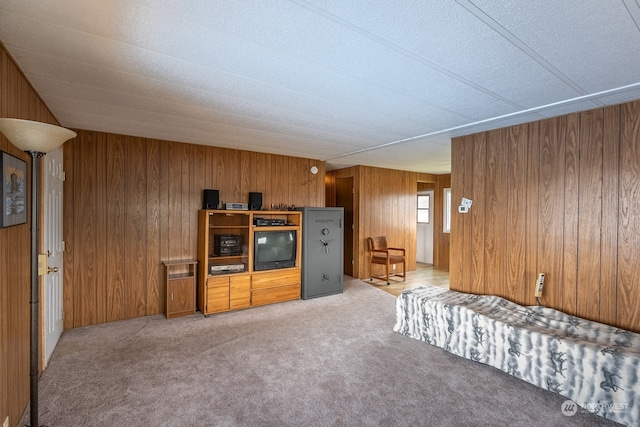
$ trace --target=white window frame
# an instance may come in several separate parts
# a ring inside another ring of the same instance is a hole
[[[451,207],[452,203],[451,188],[445,188],[443,192],[443,233],[450,233],[451,221],[452,211]]]
[[[421,216],[418,214],[422,211],[426,211],[427,215],[427,220],[425,221],[417,220],[418,223],[430,224],[431,222],[431,195],[429,194],[420,194],[416,197],[418,198],[417,209],[418,213],[417,214],[417,219]],[[428,207],[420,207],[420,205],[419,201],[421,197],[424,197],[428,198]]]

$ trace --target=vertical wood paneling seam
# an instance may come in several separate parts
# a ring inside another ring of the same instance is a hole
[[[465,174],[468,173],[469,166],[465,164],[466,155],[465,154],[465,150],[469,149],[468,137],[459,138],[459,140],[457,145],[462,148],[459,149],[460,156],[456,156],[460,159],[458,164],[462,163],[461,171],[457,172],[460,195],[468,194],[467,193]],[[465,247],[471,243],[466,241],[467,232],[465,231],[466,225],[463,219],[455,221],[460,225],[456,239],[459,243],[455,244],[458,250],[456,256],[461,265],[463,266],[468,264],[464,257]],[[459,282],[457,285],[460,291],[464,291],[468,290],[470,285],[465,282],[465,277],[464,268],[459,268],[457,272]],[[453,226],[453,220],[454,212],[451,210],[451,221],[450,226]],[[452,203],[453,205],[454,189],[452,188],[451,192]]]
[[[485,178],[482,183],[484,200],[483,207],[484,208],[482,225],[483,231],[483,237],[486,243],[487,231],[487,223],[489,204],[487,201],[488,188],[487,190],[487,181],[489,166],[489,156],[491,140],[489,137],[491,135],[488,131],[485,135],[485,149],[483,162],[484,176]],[[483,269],[482,273],[483,277],[481,282],[482,284],[482,289],[481,293],[483,294],[487,293],[487,277],[488,267],[487,263],[488,258],[486,252],[486,247],[485,245],[482,262],[483,264]]]
[[[74,215],[72,219],[73,227],[72,241],[71,242],[72,248],[74,248],[72,261],[73,269],[71,276],[73,292],[72,308],[73,312],[72,316],[73,320],[72,328],[82,326],[79,320],[80,307],[81,301],[79,301],[79,278],[77,272],[78,251],[81,234],[74,231],[80,229],[79,224],[80,220],[78,215],[76,215],[74,209]],[[81,199],[75,196],[79,194],[78,191],[79,173],[77,166],[79,164],[80,152],[79,145],[82,138],[77,138],[74,143],[74,150],[72,151],[73,163],[74,167],[73,168],[74,177],[72,182],[73,188],[74,199]],[[84,131],[82,135],[84,136]]]
[[[94,228],[93,234],[94,232],[93,253],[94,257],[93,264],[93,279],[98,283],[102,282],[103,290],[102,288],[103,295],[106,294],[106,281],[98,277],[99,265],[103,265],[106,258],[104,251],[99,251],[97,239],[97,230],[99,226],[98,203],[99,196],[95,195],[92,199],[93,205],[93,215],[92,224]],[[98,309],[98,307],[105,302],[100,296],[100,286],[94,286],[94,311],[92,318],[92,323],[101,323],[105,320],[98,317],[99,313],[104,313],[105,310]],[[99,180],[98,173],[98,156],[99,150],[94,148],[93,170],[95,175],[94,182],[97,186]],[[103,259],[100,259],[99,253],[103,253]]]
[[[465,166],[471,175],[470,180],[465,181],[465,184],[470,181],[473,186],[471,189],[465,187],[465,194],[470,194],[470,197],[475,198],[475,192],[476,192],[474,180],[475,172],[476,172],[474,168],[475,162],[476,147],[477,139],[473,137],[469,139],[473,142],[471,148],[471,154],[468,158],[471,162]],[[473,260],[474,255],[473,252],[474,233],[476,232],[473,225],[473,221],[471,217],[465,217],[465,226],[469,228],[469,232],[464,235],[469,237],[469,241],[465,241],[465,247],[470,247],[469,253],[472,258],[467,261],[467,265],[472,266],[474,261]],[[471,274],[467,275],[470,282],[466,285],[469,292],[477,292],[479,291],[473,288],[474,281],[473,270],[471,267]],[[453,215],[455,205],[452,198],[450,207],[451,215]],[[462,276],[465,277],[464,271]],[[483,267],[483,272],[486,271]]]
[[[537,121],[536,126],[536,134],[537,138],[535,142],[537,149],[537,153],[535,161],[536,167],[536,177],[535,181],[536,193],[536,200],[535,231],[536,231],[535,238],[536,268],[534,272],[534,277],[537,277],[538,273],[542,272],[542,261],[540,243],[542,223],[541,215],[542,211],[540,207],[542,194],[541,189],[541,182],[543,178],[542,171],[543,173],[542,163],[543,135],[541,123]]]
[[[96,277],[96,281],[103,284],[102,297],[98,299],[98,304],[102,305],[102,309],[97,309],[98,317],[96,323],[104,323],[108,317],[108,306],[106,297],[108,293],[108,289],[109,285],[104,274],[104,268],[107,264],[107,251],[103,250],[100,262],[101,267],[96,267],[96,272],[101,271],[100,277]],[[108,172],[107,168],[100,168],[96,167],[96,174],[101,171],[103,175],[96,178],[96,187],[100,189],[103,193],[102,202],[102,209],[96,209],[96,216],[100,211],[101,219],[100,224],[96,223],[96,230],[100,229],[104,230],[104,234],[98,231],[99,235],[105,236],[109,231],[107,227],[107,223],[108,219],[106,213],[106,208],[105,203],[110,202],[104,199],[107,193],[104,190],[108,183]],[[96,166],[99,158],[105,159],[108,148],[108,140],[102,137],[96,141],[98,148],[96,152]],[[99,180],[102,183],[98,184]]]
[[[620,282],[620,274],[619,269],[620,259],[620,221],[621,209],[618,201],[616,228],[616,247],[615,290],[615,300],[613,303],[615,304],[616,322],[620,323],[620,307],[619,302],[620,294],[619,290]],[[618,146],[617,169],[617,197],[620,201],[621,186],[622,182],[622,126],[623,108],[619,106],[618,113],[618,131],[617,142]]]
[[[143,254],[144,260],[144,271],[143,275],[145,282],[144,290],[145,294],[145,315],[149,315],[152,309],[152,305],[150,299],[149,284],[151,277],[151,271],[149,259],[150,258],[149,249],[150,219],[151,221],[150,214],[152,210],[149,205],[150,201],[149,193],[149,162],[151,158],[149,151],[150,151],[150,140],[146,138],[142,138],[145,156],[147,160],[145,170],[144,202],[146,215],[144,229],[144,241],[145,241]],[[153,304],[153,308],[155,308],[155,304]]]
[[[601,240],[601,256],[600,273],[602,280],[600,288],[600,297],[605,303],[601,308],[600,316],[602,323],[610,323],[616,320],[612,314],[616,298],[612,296],[611,290],[615,290],[617,273],[617,226],[618,220],[617,207],[618,199],[617,195],[618,185],[618,165],[614,162],[612,168],[611,156],[616,156],[619,150],[619,135],[615,134],[617,125],[619,129],[619,120],[615,123],[619,116],[619,107],[616,112],[615,107],[607,107],[603,109],[602,180],[602,193],[601,232],[603,236]],[[613,200],[615,208],[610,205]],[[614,120],[610,119],[613,112]]]
[[[600,168],[601,174],[600,189],[600,225],[599,223],[600,234],[602,237],[604,228],[603,224],[604,220],[603,210],[604,212],[604,183],[605,177],[604,173],[605,159],[604,153],[605,147],[605,137],[606,133],[605,129],[606,123],[604,107],[602,110],[602,129],[600,141],[601,150],[600,157]],[[603,240],[601,237],[599,244],[599,259],[598,261],[599,265],[598,272],[599,276],[598,287],[598,311],[597,315],[598,321],[602,321],[603,303],[602,293],[603,283],[603,259],[604,261],[603,252]]]
[[[533,257],[529,263],[525,262],[525,281],[530,277],[526,273],[526,268],[532,265],[537,269],[538,262],[537,257],[537,251],[531,250],[537,246],[537,241],[529,241],[528,239],[534,240],[533,237],[538,235],[538,229],[537,214],[532,214],[534,208],[531,204],[532,198],[526,197],[526,203],[527,215],[526,220],[529,222],[536,220],[532,227],[527,224],[526,245],[525,259],[527,260],[531,257]],[[539,135],[533,128],[537,123],[527,125],[527,143],[526,160],[527,164],[526,187],[529,191],[533,176],[539,176],[528,169],[532,166],[532,144],[536,144],[539,142],[534,139],[534,135]],[[528,302],[529,295],[527,283],[524,283],[524,300]],[[537,200],[537,185],[535,185],[536,193],[534,200]],[[535,275],[534,271],[530,274]],[[536,233],[531,233],[532,230]]]
[[[581,189],[580,174],[582,165],[580,161],[582,146],[582,137],[581,132],[582,122],[582,115],[577,113],[578,121],[576,131],[576,143],[577,157],[575,161],[577,170],[574,172],[577,180],[577,188],[575,188],[577,197],[576,216],[576,231],[579,230],[581,217],[579,208],[580,204],[580,187]],[[576,282],[573,294],[573,301],[574,313],[577,309],[579,288],[579,283],[577,280],[578,276],[580,245],[579,233],[576,233],[576,252],[575,254],[576,258],[574,268],[574,278],[576,278]],[[567,136],[569,132],[569,127],[567,124],[566,128]],[[565,145],[566,150],[567,145]]]
[[[504,198],[504,208],[506,212],[503,225],[505,237],[505,241],[508,245],[512,236],[509,225],[510,218],[509,217],[511,196],[512,194],[513,184],[509,170],[509,166],[507,166],[504,177],[506,181]],[[509,295],[510,286],[509,282],[510,276],[510,263],[513,255],[513,251],[511,247],[509,251],[507,249],[502,267],[504,280],[503,289],[504,294],[501,296],[505,297]],[[503,134],[504,136],[504,142],[507,147],[507,165],[513,165],[514,158],[512,135],[511,131],[514,127],[504,128]]]
[[[536,220],[533,226],[528,226],[528,231],[534,231],[527,233],[527,239],[532,239],[532,236],[536,236],[533,242],[529,241],[526,242],[526,250],[525,254],[526,259],[532,258],[530,262],[525,265],[533,265],[535,268],[531,275],[535,275],[538,268],[538,254],[537,247],[538,225],[538,203],[536,203],[535,212],[534,211],[534,206],[530,205],[531,198],[527,197],[526,207],[528,212],[527,217],[529,222]],[[533,127],[538,125],[537,122],[527,125],[527,167],[526,188],[529,189],[534,177],[539,177],[539,161],[535,165],[532,163],[533,159],[529,158],[532,154],[532,149],[539,148],[539,140],[534,140],[532,132],[539,136],[539,132],[535,132]],[[538,202],[539,195],[538,188],[539,182],[533,187],[537,190],[534,199]],[[525,302],[529,296],[527,294],[528,288],[526,283],[524,284],[525,294]],[[529,168],[537,165],[538,172],[534,174]],[[525,280],[528,278],[525,274]]]
[[[560,253],[561,253],[559,269],[560,275],[560,283],[562,287],[566,283],[565,270],[565,259],[566,237],[566,210],[567,188],[567,116],[564,116],[556,120],[561,130],[554,135],[559,137],[562,144],[562,151],[559,153],[562,157],[561,162],[563,170],[562,179],[563,186],[562,193],[562,203],[561,220],[562,224],[561,231],[561,248]],[[561,309],[564,305],[564,289],[561,289],[556,293],[560,300],[555,302]],[[553,247],[555,251],[557,248]]]
[[[504,178],[506,182],[504,198],[504,204],[503,208],[506,212],[503,227],[506,242],[508,248],[512,235],[509,225],[510,217],[509,219],[511,196],[513,192],[511,176],[509,172],[509,166],[507,166],[506,174]],[[511,259],[513,255],[512,247],[506,251],[502,268],[502,275],[504,278],[503,288],[502,292],[505,292],[500,296],[504,297],[508,296],[510,273],[509,271]],[[513,158],[514,154],[512,148],[513,148],[512,135],[511,131],[513,127],[503,129],[502,136],[505,138],[501,142],[506,145],[507,165],[513,165]]]
[[[561,244],[562,252],[561,250],[560,265],[561,278],[560,282],[563,287],[559,294],[560,300],[558,303],[561,310],[564,305],[564,287],[566,284],[565,259],[566,255],[566,230],[567,224],[566,220],[567,186],[568,182],[567,175],[567,131],[566,116],[563,116],[560,121],[564,123],[559,133],[560,139],[563,143],[562,147],[563,149],[561,153],[562,157],[562,165],[563,169],[562,182],[562,211]]]
[[[484,285],[486,270],[485,264],[486,260],[484,249],[481,255],[482,269],[482,278],[480,282],[482,285],[482,289],[474,289],[474,284],[476,280],[473,267],[476,263],[473,259],[477,255],[473,253],[475,248],[474,237],[477,233],[483,232],[483,239],[486,231],[485,223],[486,219],[486,208],[487,204],[483,201],[481,205],[484,210],[480,213],[482,216],[482,230],[477,230],[475,226],[476,223],[471,216],[467,222],[470,231],[468,234],[471,240],[465,243],[471,248],[471,258],[468,264],[471,270],[470,281],[468,288],[471,292],[482,293],[486,293],[486,288]],[[470,190],[471,197],[475,198],[479,191],[476,187],[477,183],[474,182],[478,172],[476,168],[477,163],[476,154],[484,154],[484,158],[479,159],[482,163],[484,170],[481,171],[482,175],[486,177],[486,170],[487,150],[486,136],[482,139],[483,151],[479,151],[477,145],[480,141],[475,137],[471,138],[472,144],[471,164],[467,165],[467,169],[469,169],[473,186]],[[486,196],[486,179],[481,182],[483,196]]]
[[[572,157],[575,148],[570,135],[573,115],[569,115],[564,118],[565,123],[564,130],[564,184],[563,204],[564,208],[563,213],[563,232],[562,245],[564,254],[562,258],[563,287],[570,283],[571,278],[575,279],[577,275],[577,257],[573,265],[574,270],[572,274],[568,270],[571,266],[568,257],[576,256],[578,252],[578,239],[574,234],[575,228],[573,223],[567,214],[571,212],[571,203],[575,202],[573,193],[577,190],[578,204],[579,202],[579,189],[573,188],[574,184],[575,173],[579,178],[579,151],[577,160]],[[575,310],[577,302],[577,282],[569,284],[572,288],[568,297],[563,290],[561,307],[575,315]],[[574,253],[569,253],[566,249],[568,245],[577,251]],[[578,120],[578,131],[580,128],[581,116],[577,114]],[[576,222],[579,221],[580,214],[576,209]],[[575,137],[579,148],[579,133]],[[574,308],[571,310],[567,310],[569,306]],[[570,298],[566,302],[565,298]],[[571,239],[576,238],[575,242]]]

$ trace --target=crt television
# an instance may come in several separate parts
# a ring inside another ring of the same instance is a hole
[[[267,231],[254,231],[254,271],[294,267],[296,262],[296,249],[297,237],[296,230],[271,230]]]

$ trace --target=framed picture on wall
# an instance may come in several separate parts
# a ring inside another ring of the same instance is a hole
[[[7,227],[26,223],[27,219],[26,211],[27,209],[27,163],[7,153],[1,152],[0,164],[2,173],[2,187],[0,190],[0,194],[2,198],[2,213],[0,216],[0,227]]]

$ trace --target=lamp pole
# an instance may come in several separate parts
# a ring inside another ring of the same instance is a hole
[[[38,275],[38,248],[39,224],[37,212],[38,212],[38,167],[39,159],[46,153],[35,151],[26,151],[32,159],[31,176],[31,279],[30,302],[30,380],[30,425],[34,427],[38,427],[38,403],[39,343],[39,298]]]
[[[60,146],[66,141],[76,136],[75,132],[55,125],[27,120],[8,118],[0,118],[0,130],[12,144],[26,152],[32,158],[31,175],[31,246],[30,327],[30,426],[38,427],[38,404],[39,342],[39,298],[38,275],[38,238],[39,234],[38,207],[38,164],[41,157]]]

